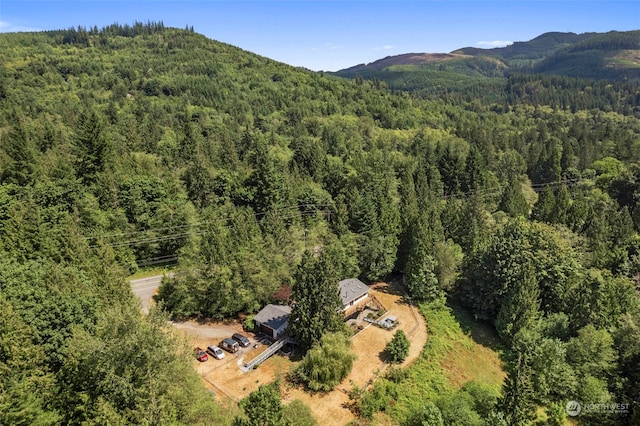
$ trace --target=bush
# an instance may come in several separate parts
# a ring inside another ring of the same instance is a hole
[[[243,329],[246,331],[250,332],[254,332],[255,330],[255,315],[250,315],[248,316],[247,316],[243,323]]]
[[[358,408],[361,416],[365,418],[372,418],[375,413],[379,411],[385,411],[389,408],[392,407],[399,396],[399,390],[398,385],[390,381],[382,379],[375,382],[375,383],[372,389],[364,394],[357,403]]]
[[[397,363],[401,363],[408,356],[409,352],[410,343],[402,330],[398,330],[394,335],[391,341],[388,342],[384,350],[389,354],[391,362]]]
[[[355,357],[350,351],[351,342],[346,336],[340,333],[331,333],[323,336],[321,343],[309,350],[296,373],[303,383],[304,382],[309,390],[315,392],[320,391],[327,392],[331,390],[345,378],[351,370]]]
[[[283,413],[283,418],[284,424],[296,425],[297,426],[317,426],[318,424],[313,415],[309,407],[300,400],[297,399],[284,406]]]

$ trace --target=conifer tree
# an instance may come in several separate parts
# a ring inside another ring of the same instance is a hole
[[[404,332],[402,330],[398,330],[394,335],[392,339],[386,344],[385,351],[391,356],[391,361],[395,363],[399,363],[403,361],[409,354],[410,343]]]
[[[538,199],[533,208],[532,213],[532,219],[543,222],[552,223],[553,214],[555,207],[555,196],[550,186],[548,186],[539,194]]]
[[[87,107],[81,114],[76,133],[75,143],[76,161],[76,173],[84,182],[90,184],[96,182],[99,173],[105,171],[109,161],[110,149],[110,144],[106,136],[105,126],[103,121],[91,107]]]
[[[306,251],[298,268],[293,286],[292,297],[294,304],[289,321],[291,332],[297,339],[303,349],[308,349],[319,342],[325,333],[336,332],[342,330],[343,326],[342,318],[339,312],[341,305],[338,287],[339,277],[333,260],[324,252],[317,255],[310,251]]]
[[[32,182],[35,165],[35,157],[33,147],[22,122],[19,118],[16,123],[12,128],[7,137],[6,142],[3,143],[2,148],[12,161],[4,172],[2,178],[3,181],[14,183],[22,186],[27,185]]]
[[[508,342],[521,330],[526,329],[532,329],[539,316],[540,296],[540,292],[533,267],[532,263],[529,261],[522,271],[522,276],[520,280],[514,283],[516,288],[511,288],[505,300],[502,304],[496,320],[496,328],[502,339]]]
[[[413,226],[414,231],[412,232],[413,238],[410,252],[408,258],[406,270],[406,283],[409,291],[412,297],[419,301],[430,301],[442,296],[443,292],[439,285],[436,273],[437,265],[437,261],[434,256],[434,246],[435,242],[440,240],[438,229],[441,225],[436,213],[433,209],[432,211],[423,213],[419,219]]]
[[[507,375],[503,389],[503,396],[500,402],[501,410],[504,414],[504,418],[509,426],[523,426],[529,424],[534,410],[533,397],[534,397],[531,373],[530,357],[528,353],[527,342],[523,342],[521,346],[519,341],[515,346],[514,350],[513,359],[508,365]],[[523,337],[523,341],[528,339],[523,336],[517,336],[516,339]]]
[[[498,208],[512,217],[527,216],[529,212],[529,206],[522,192],[521,183],[516,179],[510,179],[504,191]]]

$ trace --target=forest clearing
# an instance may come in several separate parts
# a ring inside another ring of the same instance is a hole
[[[356,357],[351,373],[332,391],[327,393],[311,394],[291,385],[284,386],[284,404],[295,399],[299,399],[309,406],[320,424],[346,424],[355,417],[348,407],[349,401],[348,393],[354,385],[367,388],[388,366],[384,352],[385,345],[391,339],[393,332],[370,324],[352,338],[353,346],[352,350]],[[260,386],[286,376],[297,363],[278,355],[272,357],[252,371],[245,373],[238,367],[241,363],[256,356],[259,348],[251,346],[235,354],[225,353],[225,359],[217,360],[210,357],[209,361],[203,363],[193,360],[194,366],[203,379],[206,386],[216,392],[217,399],[223,403],[236,402],[246,397]],[[402,365],[407,366],[418,358],[427,339],[427,332],[424,320],[415,307],[409,304],[395,284],[379,282],[371,286],[371,292],[388,310],[388,314],[397,315],[399,322],[397,328],[404,331],[411,342],[410,353]],[[242,332],[242,326],[238,323],[201,323],[190,321],[185,323],[175,322],[174,326],[188,337],[194,347],[198,346],[204,348],[235,332]],[[252,343],[256,341],[255,336],[249,332],[244,334],[249,335]]]

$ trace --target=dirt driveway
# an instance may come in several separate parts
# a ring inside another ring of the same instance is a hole
[[[389,365],[384,360],[383,351],[387,343],[392,337],[395,330],[402,329],[411,343],[409,355],[401,366],[406,366],[418,358],[427,340],[427,332],[424,319],[413,306],[407,304],[397,286],[381,283],[377,283],[372,286],[372,293],[388,310],[388,315],[396,315],[400,323],[393,331],[382,329],[373,325],[369,326],[353,337],[353,353],[357,356],[350,374],[333,391],[326,394],[311,395],[299,389],[289,389],[286,395],[286,400],[300,399],[310,407],[315,417],[321,425],[344,425],[353,420],[354,416],[347,407],[349,401],[348,392],[356,385],[362,388],[373,382],[377,376],[383,373]]]
[[[402,329],[411,342],[410,353],[402,366],[406,366],[418,358],[427,339],[427,332],[423,318],[414,307],[406,303],[397,286],[379,282],[371,286],[371,292],[388,310],[388,315],[397,315],[400,324],[392,331],[386,330],[370,325],[353,337],[353,352],[356,356],[352,371],[346,379],[331,392],[319,395],[309,395],[300,389],[284,386],[284,403],[299,399],[309,406],[320,425],[344,425],[355,418],[347,407],[349,399],[347,394],[354,384],[363,387],[369,384],[388,367],[384,359],[383,352],[386,344],[392,337],[395,330]],[[194,366],[201,375],[207,386],[215,391],[218,398],[222,403],[237,402],[262,385],[288,373],[294,364],[286,358],[274,356],[254,370],[244,373],[238,368],[242,363],[255,357],[265,346],[254,347],[255,336],[250,333],[242,333],[250,338],[251,346],[242,349],[236,354],[225,353],[225,359],[217,360],[210,357],[209,361],[200,363],[194,359]],[[187,322],[175,324],[176,328],[185,332],[193,342],[194,346],[205,348],[209,345],[216,344],[224,337],[229,337],[235,332],[242,332],[241,324],[208,323]]]

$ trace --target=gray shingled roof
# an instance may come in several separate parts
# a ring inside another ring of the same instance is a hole
[[[340,295],[342,302],[343,306],[349,305],[352,301],[356,300],[369,292],[369,287],[357,278],[349,278],[351,279],[346,279],[339,282],[339,287]]]
[[[288,317],[291,313],[291,306],[281,305],[267,304],[262,310],[258,312],[254,318],[255,321],[259,323],[264,324],[273,329],[278,330],[288,319]]]

